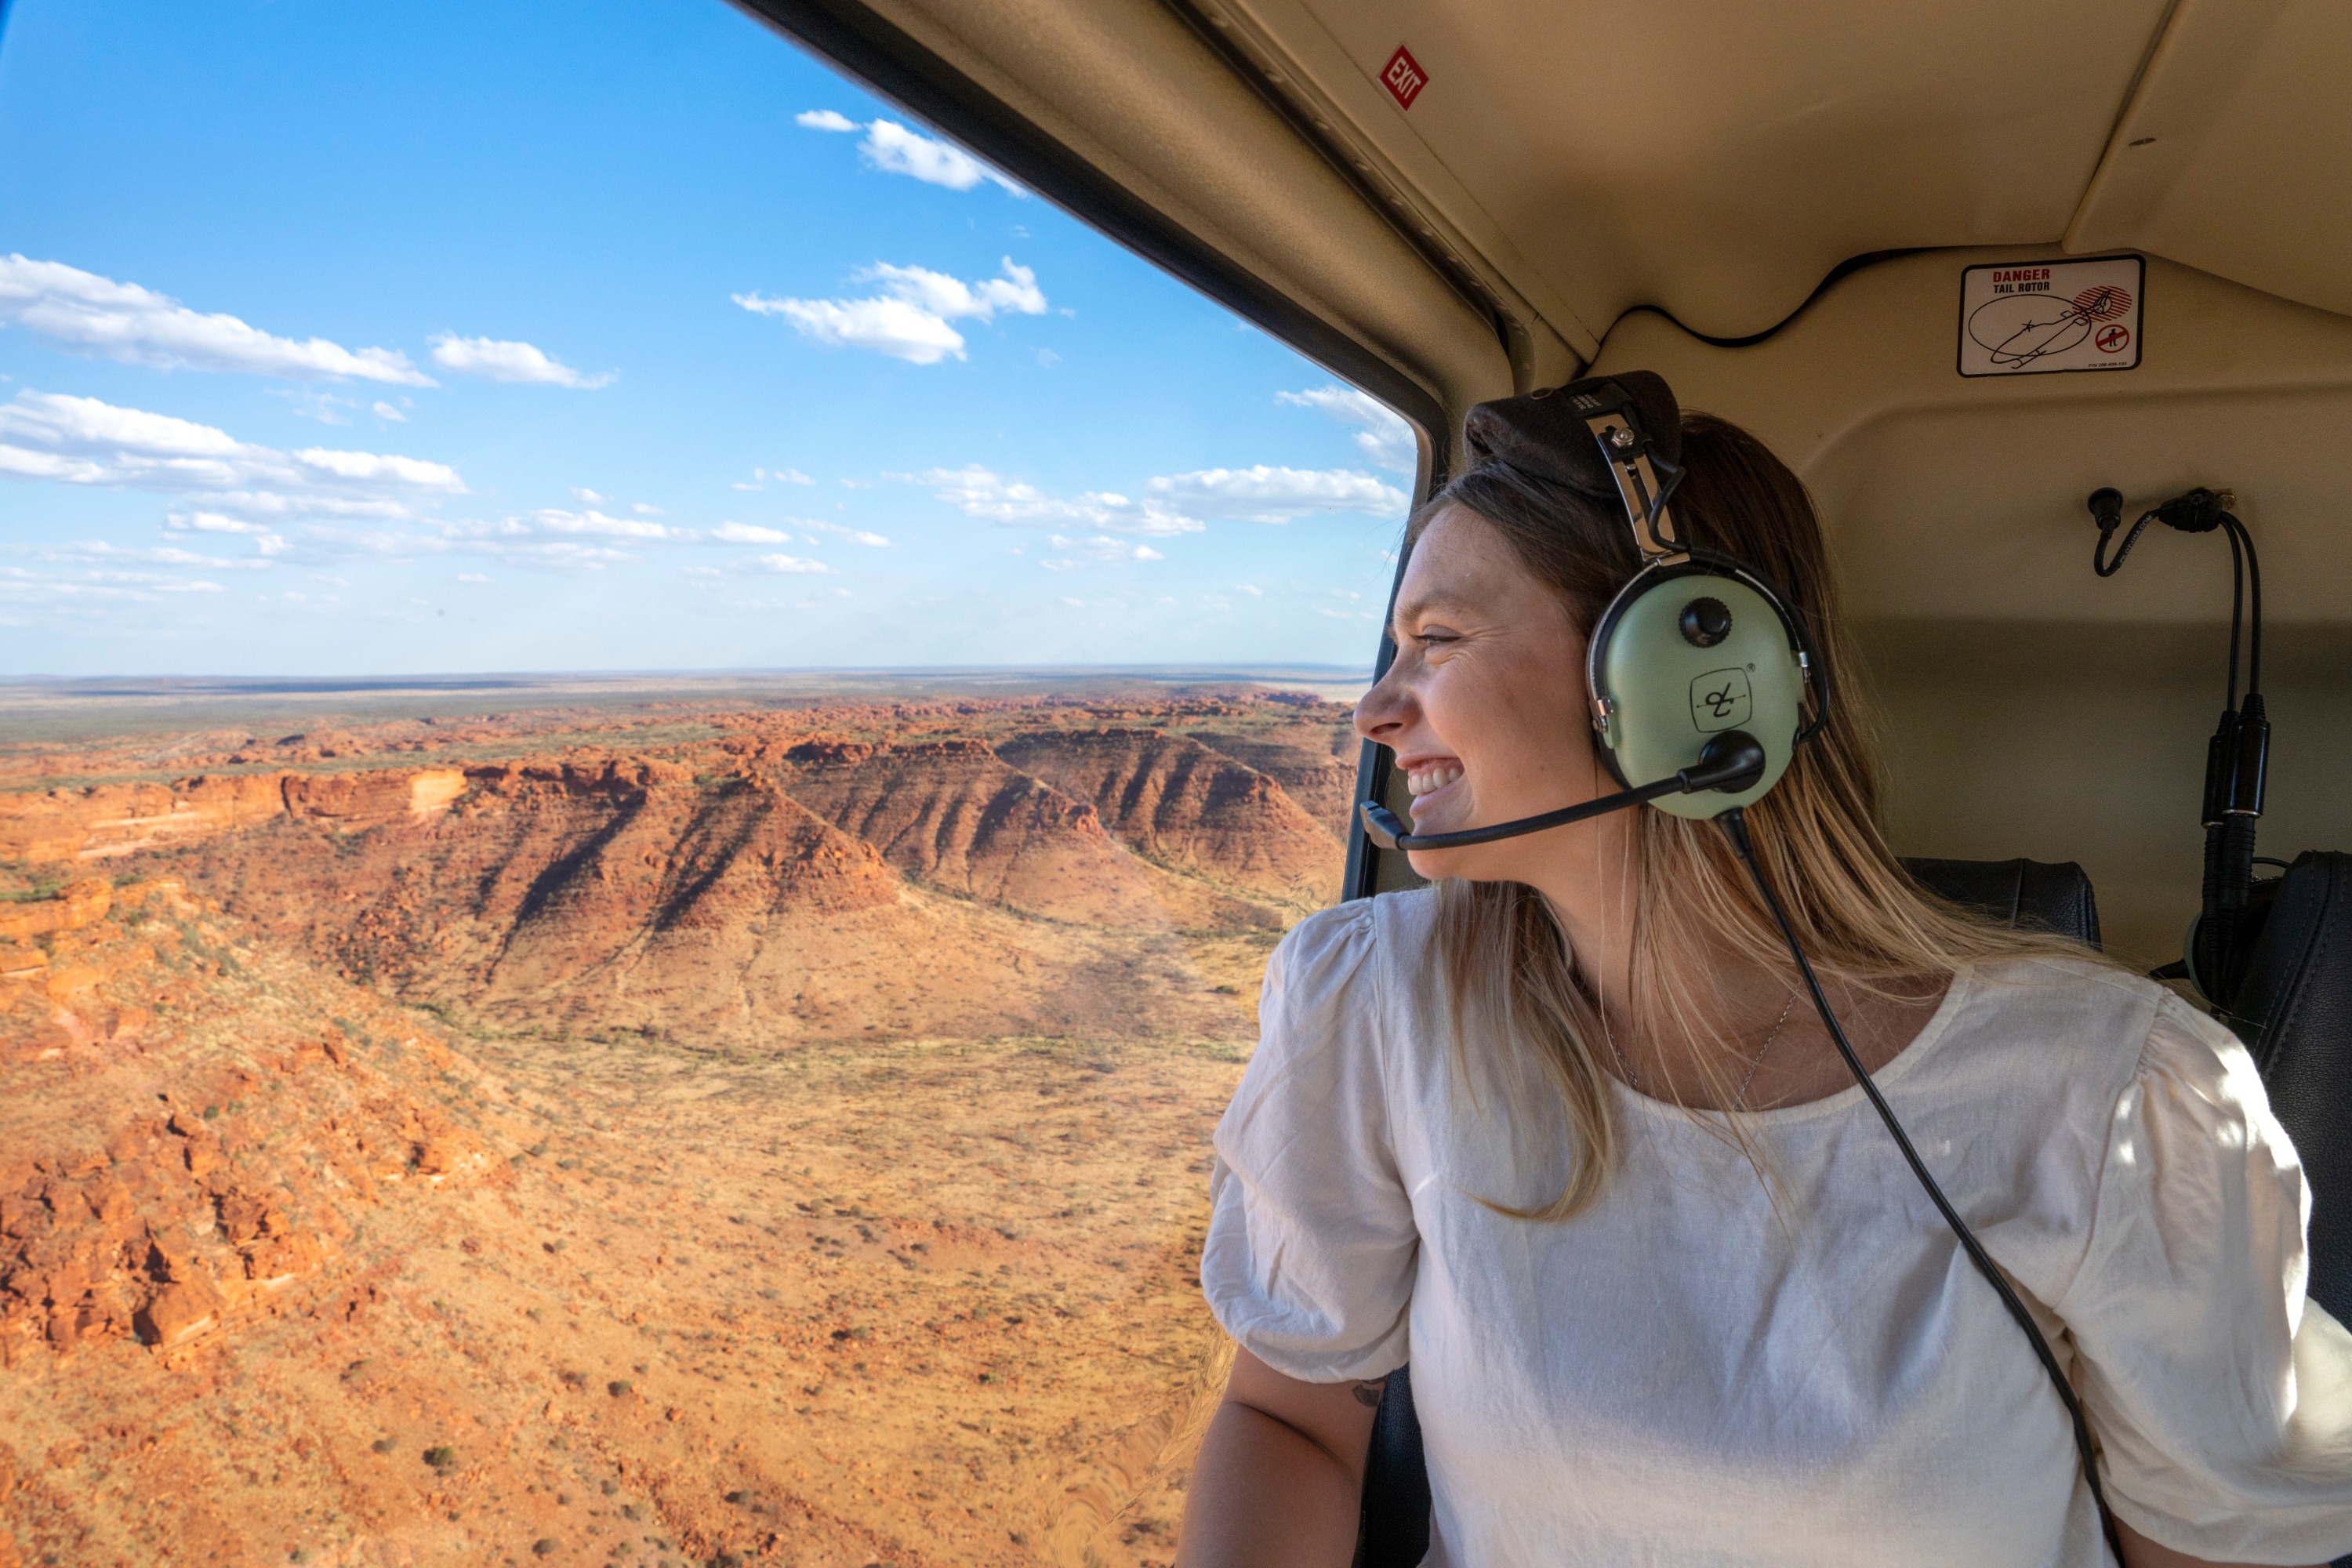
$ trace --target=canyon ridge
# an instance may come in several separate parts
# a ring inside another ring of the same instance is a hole
[[[1196,1286],[1213,1128],[1249,1055],[1265,957],[1292,921],[1339,897],[1357,750],[1345,709],[1312,696],[1244,689],[1053,697],[655,700],[351,720],[268,733],[228,721],[0,745],[0,1564],[790,1563],[828,1568],[999,1563],[1138,1568],[1171,1562],[1187,1465],[1230,1355]]]

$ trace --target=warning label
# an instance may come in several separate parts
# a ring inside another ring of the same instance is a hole
[[[2140,360],[2144,259],[2136,256],[2094,259],[2004,263],[1970,267],[1963,271],[1957,369],[1963,377],[2137,368]]]

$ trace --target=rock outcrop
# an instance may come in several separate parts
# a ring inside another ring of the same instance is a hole
[[[10,1074],[11,1099],[0,1110],[0,1364],[116,1338],[169,1350],[270,1306],[291,1285],[313,1279],[351,1236],[353,1217],[389,1184],[415,1178],[428,1184],[488,1171],[478,1141],[404,1080],[449,1067],[446,1049],[409,1035],[404,1045],[274,1005],[269,981],[246,970],[231,932],[173,883],[155,881],[93,894],[84,883],[61,899],[13,907],[18,920],[53,909],[48,975],[0,980],[0,1070]],[[346,1016],[376,1011],[373,1000],[350,993],[330,1004]],[[139,1022],[98,1031],[89,1022],[100,1016]],[[61,994],[54,978],[65,973],[77,984]]]
[[[1153,729],[1108,727],[1091,731],[1037,731],[1013,737],[996,748],[1003,760],[1094,805],[1114,835],[1137,851],[1168,866],[1230,888],[1309,909],[1336,899],[1344,858],[1343,847],[1270,777],[1186,737]]]
[[[1203,897],[1203,889],[1175,885],[1107,834],[1095,807],[1005,763],[987,743],[975,740],[948,740],[902,745],[814,741],[790,749],[775,776],[794,799],[878,849],[891,866],[928,886],[1062,921],[1147,931],[1247,918],[1246,910]]]

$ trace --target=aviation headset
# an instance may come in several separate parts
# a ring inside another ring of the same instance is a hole
[[[1685,541],[1668,506],[1682,479],[1680,408],[1663,378],[1635,371],[1475,405],[1465,420],[1465,446],[1474,463],[1498,462],[1589,500],[1622,507],[1642,563],[1599,616],[1588,642],[1583,679],[1601,757],[1622,789],[1580,804],[1512,822],[1446,833],[1416,834],[1385,806],[1366,801],[1358,809],[1368,837],[1384,849],[1433,850],[1487,843],[1556,827],[1645,803],[1674,815],[1721,825],[1781,933],[1815,1009],[1841,1057],[1888,1129],[1917,1181],[2028,1340],[2068,1414],[2084,1475],[2118,1560],[2122,1552],[2105,1501],[2086,1416],[2063,1371],[2022,1301],[1941,1190],[1845,1036],[1784,909],[1753,853],[1742,810],[1777,785],[1801,744],[1820,732],[1832,709],[1829,673],[1797,612],[1764,574],[1739,560]]]

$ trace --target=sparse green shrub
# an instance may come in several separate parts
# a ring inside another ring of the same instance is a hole
[[[422,1457],[425,1463],[437,1470],[445,1472],[455,1468],[457,1462],[457,1458],[455,1448],[446,1445],[438,1445],[425,1449]]]
[[[379,1455],[389,1455],[395,1451],[397,1446],[394,1440],[389,1436],[377,1439],[371,1446],[373,1451]]]
[[[608,1394],[614,1398],[625,1396],[632,1392],[634,1384],[630,1380],[613,1380],[607,1384]],[[614,1489],[608,1482],[605,1489],[608,1493]]]
[[[560,1549],[560,1543],[552,1538],[541,1538],[533,1542],[531,1550],[535,1555],[543,1556],[551,1555]]]

